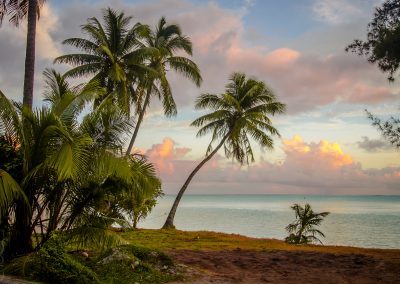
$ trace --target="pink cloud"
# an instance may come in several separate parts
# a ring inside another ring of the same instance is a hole
[[[145,152],[145,154],[154,164],[157,170],[161,175],[166,174],[172,174],[176,172],[176,167],[175,162],[183,158],[191,149],[183,147],[179,148],[175,147],[175,143],[170,137],[166,137],[161,144],[154,144],[150,149]]]
[[[298,134],[291,139],[283,139],[282,148],[287,156],[281,163],[271,163],[264,159],[259,162],[248,167],[241,167],[236,163],[226,164],[224,158],[217,156],[203,166],[193,180],[190,186],[193,193],[271,193],[358,194],[398,194],[400,182],[400,168],[392,167],[364,170],[351,156],[344,152],[339,144],[323,140],[317,143],[313,142],[307,143]],[[179,148],[171,139],[165,138],[162,144],[155,144],[146,153],[156,166],[164,185],[164,189],[169,193],[176,192],[183,183],[189,174],[200,161],[186,160],[185,155],[191,150],[187,148]]]
[[[272,66],[275,68],[279,68],[286,67],[292,64],[293,63],[300,57],[300,53],[298,51],[287,48],[279,48],[269,53],[265,59],[267,64],[268,65]]]
[[[247,31],[243,24],[242,15],[232,10],[223,9],[212,2],[211,4],[192,7],[191,11],[181,12],[176,18],[185,27],[185,31],[192,38],[194,45],[194,60],[199,63],[204,77],[203,92],[216,92],[220,91],[229,74],[235,71],[244,72],[251,76],[255,76],[269,84],[277,94],[288,106],[289,113],[296,113],[311,110],[315,108],[337,102],[360,104],[373,104],[395,99],[396,95],[391,87],[387,85],[387,80],[373,65],[369,64],[362,58],[346,53],[341,49],[329,55],[304,54],[292,47],[284,46],[271,50],[267,45],[249,44],[246,34]],[[178,92],[190,89],[190,85],[180,80],[174,86]],[[192,102],[187,95],[180,97],[183,103],[188,104]],[[194,97],[199,93],[194,91]]]

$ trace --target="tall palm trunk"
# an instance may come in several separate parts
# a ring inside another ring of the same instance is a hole
[[[140,110],[138,120],[136,124],[135,129],[130,142],[128,148],[126,152],[126,156],[128,156],[131,152],[138,133],[141,123],[142,123],[145,112],[149,104],[151,93],[151,89],[150,87],[146,93],[145,101],[144,101],[142,109]]]
[[[29,0],[28,9],[27,37],[26,51],[25,64],[24,87],[23,92],[23,105],[27,106],[32,109],[33,97],[34,76],[35,56],[35,41],[36,33],[37,11],[38,5],[37,0]]]
[[[223,145],[225,141],[229,135],[229,132],[228,134],[224,136],[224,137],[215,149],[199,163],[199,164],[191,173],[183,185],[178,194],[175,200],[167,218],[165,223],[162,228],[165,229],[174,229],[175,227],[173,223],[177,208],[181,199],[189,184],[194,176],[206,162],[210,160],[218,151]]]

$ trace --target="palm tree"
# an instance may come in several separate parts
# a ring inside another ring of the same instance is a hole
[[[277,101],[276,97],[270,89],[261,81],[253,79],[247,79],[245,75],[240,73],[235,73],[230,77],[230,82],[226,88],[225,93],[217,95],[213,94],[204,94],[199,97],[196,102],[196,109],[205,109],[210,108],[212,112],[202,116],[193,121],[191,125],[201,127],[196,136],[203,136],[208,133],[212,133],[212,137],[206,153],[206,156],[191,173],[183,185],[178,194],[171,209],[163,228],[174,228],[173,221],[179,203],[191,180],[204,164],[212,158],[217,153],[220,148],[224,147],[226,157],[236,160],[241,164],[253,162],[254,158],[250,142],[250,137],[254,140],[261,146],[269,149],[273,149],[273,141],[271,136],[280,136],[278,131],[272,124],[272,120],[267,116],[279,113],[283,113],[285,109],[285,105]],[[218,141],[217,145],[213,150],[212,143]]]
[[[82,26],[83,33],[87,34],[89,38],[70,38],[63,41],[63,43],[79,49],[82,53],[67,54],[56,58],[53,62],[60,63],[67,63],[74,67],[65,74],[66,77],[74,77],[91,76],[93,80],[98,80],[102,86],[107,89],[106,95],[110,97],[129,115],[131,102],[134,95],[133,84],[145,73],[151,73],[151,69],[146,67],[144,61],[149,55],[153,55],[158,51],[152,48],[140,47],[139,39],[141,35],[148,32],[148,26],[138,23],[130,27],[131,17],[126,17],[123,13],[119,13],[109,8],[103,11],[103,24],[95,17],[89,18],[87,24]],[[104,100],[104,96],[98,99],[100,101]]]
[[[156,176],[154,166],[148,163],[145,157],[140,155],[130,155],[129,157],[140,169],[142,178],[138,180],[135,188],[131,188],[131,190],[126,190],[119,198],[119,205],[125,212],[125,213],[129,218],[132,223],[132,228],[136,230],[138,222],[146,217],[157,203],[157,198],[163,195],[160,180]]]
[[[286,229],[290,234],[285,240],[286,242],[294,244],[306,244],[314,242],[318,242],[322,244],[321,240],[317,236],[325,237],[325,235],[319,230],[314,227],[320,226],[320,225],[324,218],[331,213],[327,212],[315,213],[309,204],[305,204],[304,209],[300,204],[295,204],[291,207],[295,212],[296,220],[287,226]]]
[[[150,99],[151,95],[156,95],[162,100],[165,116],[171,116],[176,115],[177,111],[176,106],[169,83],[166,76],[167,69],[171,69],[183,75],[192,81],[199,87],[202,81],[198,66],[191,60],[183,56],[177,56],[176,53],[183,52],[192,56],[192,44],[189,38],[183,35],[179,26],[175,24],[167,24],[163,16],[159,21],[155,31],[150,31],[145,38],[145,44],[142,45],[142,48],[147,47],[158,50],[158,53],[150,57],[149,67],[157,71],[157,76],[148,76],[142,83],[139,89],[143,92],[145,97],[143,101],[138,103],[138,116],[134,132],[127,150],[126,155],[130,154],[138,133],[141,124],[146,111],[150,103]]]
[[[39,196],[45,185],[45,180],[50,179],[55,175],[61,180],[72,178],[76,177],[80,171],[84,171],[86,166],[84,162],[88,156],[88,151],[84,148],[88,143],[88,136],[83,134],[71,136],[68,130],[62,123],[54,111],[44,108],[35,112],[25,107],[17,108],[0,92],[0,127],[0,134],[17,144],[22,157],[22,180],[18,182],[9,175],[7,180],[14,181],[3,185],[3,193],[20,187],[27,201],[19,199],[13,201],[7,205],[12,205],[15,218],[10,244],[14,253],[25,253],[32,250],[32,221],[34,212],[39,202]]]
[[[159,180],[154,176],[147,177],[147,173],[152,173],[152,165],[145,162],[140,163],[131,157],[126,159],[121,153],[125,140],[120,138],[131,128],[131,124],[121,109],[115,106],[103,104],[81,119],[77,119],[87,104],[93,102],[94,98],[104,92],[96,81],[74,87],[69,86],[64,77],[53,70],[47,70],[45,74],[47,86],[45,97],[48,106],[34,111],[11,102],[0,91],[0,135],[11,148],[9,157],[17,159],[22,168],[19,172],[8,165],[10,161],[1,162],[0,177],[1,230],[8,217],[13,222],[7,250],[8,256],[25,253],[32,251],[32,235],[36,236],[39,245],[48,240],[52,231],[57,230],[65,231],[71,240],[84,246],[89,241],[99,244],[106,242],[110,244],[111,236],[105,231],[113,222],[127,223],[122,214],[121,196],[126,196],[141,186],[152,190],[150,183],[159,188]],[[110,200],[119,201],[108,207],[103,204],[111,204]],[[144,172],[142,168],[147,168],[149,172]]]
[[[3,0],[0,4],[0,25],[2,22],[5,14],[11,15],[10,20],[15,26],[19,26],[21,20],[27,17],[27,38],[25,62],[24,89],[23,87],[23,104],[32,109],[33,97],[34,76],[35,56],[36,23],[40,15],[40,10],[46,0]]]

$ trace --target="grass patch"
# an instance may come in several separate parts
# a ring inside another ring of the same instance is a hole
[[[246,250],[267,251],[282,250],[291,251],[293,250],[321,252],[337,254],[357,254],[368,255],[384,259],[400,262],[400,250],[390,249],[371,249],[354,247],[336,246],[312,245],[294,245],[288,244],[281,240],[271,239],[253,238],[235,234],[229,234],[206,231],[198,231],[160,230],[140,229],[121,232],[121,236],[129,242],[146,247],[165,251],[177,249],[178,250],[201,250],[205,251],[232,250],[240,248]]]

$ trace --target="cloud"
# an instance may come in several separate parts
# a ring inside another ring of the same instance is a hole
[[[282,147],[286,157],[282,162],[272,163],[264,159],[259,162],[248,167],[241,167],[236,163],[226,163],[223,157],[217,156],[203,166],[193,180],[190,186],[195,193],[275,193],[312,194],[398,194],[400,182],[400,168],[394,167],[388,167],[381,169],[372,169],[364,170],[351,156],[344,152],[339,144],[323,140],[317,142],[306,142],[298,134],[291,139],[283,139]],[[183,183],[189,174],[200,161],[188,160],[186,156],[190,149],[177,147],[171,139],[167,138],[160,144],[153,145],[147,152],[150,160],[154,162],[163,181],[164,189],[169,193],[174,193]]]
[[[333,1],[329,0],[316,0],[312,8],[312,9],[315,14],[316,18],[321,21],[327,22],[333,24],[340,24],[346,21],[350,21],[355,16],[359,16],[362,12],[358,6],[354,5],[355,3],[351,3],[346,0],[337,0]]]
[[[395,89],[387,86],[386,79],[374,66],[370,65],[362,58],[339,51],[326,55],[319,55],[315,50],[311,55],[286,44],[272,50],[264,44],[260,44],[256,39],[249,41],[249,29],[244,23],[245,14],[242,8],[249,9],[254,1],[243,1],[242,6],[235,9],[223,8],[215,2],[192,2],[185,0],[167,0],[137,3],[133,5],[123,1],[113,1],[113,9],[124,11],[125,15],[134,15],[133,22],[139,21],[154,26],[161,15],[165,15],[168,22],[177,23],[182,27],[183,33],[192,39],[194,48],[194,60],[199,66],[204,78],[204,83],[201,89],[179,75],[169,72],[168,76],[179,108],[192,108],[194,100],[199,94],[208,92],[215,93],[222,92],[230,74],[235,71],[244,72],[250,76],[255,76],[271,85],[280,99],[288,105],[288,113],[292,114],[310,111],[329,104],[339,102],[355,104],[374,104],[395,99]],[[43,84],[41,73],[45,67],[52,66],[52,59],[59,54],[70,52],[74,49],[61,45],[61,41],[69,37],[81,36],[80,25],[85,23],[88,17],[101,17],[101,9],[110,4],[109,0],[94,3],[73,1],[60,7],[47,2],[44,7],[38,28],[35,97],[38,104]],[[15,29],[4,23],[0,33],[0,60],[5,68],[0,69],[0,86],[5,93],[15,99],[21,98],[22,89],[25,34],[23,29]],[[337,4],[328,4],[336,1],[317,1],[321,11],[340,9]],[[372,4],[354,5],[347,1],[341,0],[344,4],[343,9],[351,10],[348,5],[368,7]],[[154,101],[152,111],[163,109]],[[57,69],[65,70],[66,66],[56,65]]]
[[[381,4],[383,0],[334,0],[336,1],[328,0],[315,0],[312,6],[312,10],[317,20],[330,24],[337,25],[356,21],[365,16],[372,17],[371,8]]]
[[[0,60],[2,67],[0,70],[0,88],[8,97],[18,101],[22,100],[22,91],[24,72],[25,46],[26,42],[26,20],[17,28],[8,22],[6,17],[0,31]],[[35,88],[34,103],[40,103],[40,93],[43,87],[43,80],[42,73],[46,67],[50,67],[53,59],[62,52],[56,42],[53,40],[52,33],[56,30],[60,29],[58,15],[52,7],[50,3],[46,3],[41,10],[41,16],[37,24],[36,37],[35,82],[34,81]]]
[[[150,149],[145,152],[145,154],[154,164],[158,172],[162,175],[168,175],[176,172],[176,167],[175,163],[179,160],[183,158],[190,150],[189,148],[181,147],[175,147],[176,143],[170,138],[166,137],[161,144],[154,144]]]
[[[375,152],[393,149],[393,146],[388,142],[381,139],[370,139],[369,137],[363,136],[361,141],[356,142],[356,143],[359,148],[364,150],[368,152]]]
[[[386,101],[394,101],[397,97],[397,90],[389,87],[382,75],[376,73],[373,66],[356,56],[342,52],[335,54],[316,56],[306,55],[294,49],[282,48],[268,52],[264,55],[260,50],[237,46],[233,47],[226,47],[227,53],[227,62],[231,70],[239,70],[249,74],[255,75],[260,79],[265,81],[273,88],[280,99],[287,104],[289,115],[308,111],[337,102],[355,104],[376,104]],[[234,54],[230,55],[234,49]]]
[[[318,143],[312,143],[306,144],[303,140],[298,134],[291,139],[283,140],[283,149],[287,156],[285,163],[289,163],[295,160],[295,164],[302,163],[306,165],[312,164],[317,166],[318,168],[322,167],[326,169],[337,169],[349,165],[353,165],[353,160],[349,155],[345,154],[338,143],[330,143],[329,141],[323,140]]]

